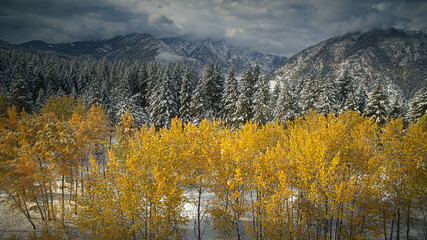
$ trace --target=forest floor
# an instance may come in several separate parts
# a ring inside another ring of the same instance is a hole
[[[0,240],[5,239],[9,239],[12,235],[20,239],[28,239],[29,234],[34,231],[38,233],[42,230],[43,222],[39,218],[31,218],[37,227],[37,230],[33,230],[31,224],[19,210],[13,207],[5,201],[6,197],[5,193],[0,193]],[[186,230],[182,238],[187,240],[197,239],[197,235],[195,229],[195,224],[197,213],[197,206],[192,203],[185,203],[183,212],[184,216],[188,216],[189,222],[182,228]],[[424,234],[427,230],[427,226],[423,226],[422,216],[418,214],[413,220],[410,238],[412,240],[418,240],[426,239]],[[218,239],[218,232],[213,229],[213,225],[208,215],[205,215],[205,221],[202,222],[202,231],[204,231],[201,239],[210,240]],[[209,200],[214,199],[214,194],[209,192],[202,195],[202,208],[207,209]],[[186,189],[183,196],[190,199],[196,199],[196,191],[188,189]],[[402,226],[401,239],[406,239],[406,228]],[[241,229],[244,230],[243,221],[242,223]],[[33,216],[37,216],[35,212]],[[245,239],[250,237],[246,236]]]

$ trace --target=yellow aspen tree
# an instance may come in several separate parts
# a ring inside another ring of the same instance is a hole
[[[87,193],[83,196],[79,198],[78,202],[80,207],[79,213],[76,220],[76,225],[81,229],[81,233],[89,238],[95,236],[99,239],[122,239],[129,238],[127,227],[120,204],[123,200],[119,184],[121,183],[120,174],[114,164],[114,158],[109,163],[111,169],[106,170],[104,178],[104,172],[94,158],[91,157],[91,162],[92,168],[87,180],[90,187],[86,189]]]
[[[81,184],[81,189],[80,194],[84,194],[84,182],[83,184],[84,179],[83,175],[84,171],[84,166],[87,166],[88,160],[85,159],[88,155],[89,147],[87,135],[85,132],[85,123],[87,116],[83,104],[79,103],[73,110],[72,116],[68,121],[69,125],[72,129],[75,140],[74,146],[75,154],[74,156],[76,160],[76,166],[73,170],[74,174],[73,175],[73,179],[75,184],[74,191],[74,195],[77,197],[79,193],[79,181]],[[77,205],[75,202],[74,213],[77,214]]]
[[[99,106],[92,105],[92,106],[87,115],[85,127],[85,132],[87,135],[90,154],[95,157],[96,160],[101,163],[102,169],[105,170],[106,161],[105,160],[107,157],[107,151],[105,148],[106,143],[110,142],[111,132],[111,127],[103,108]]]
[[[407,207],[406,236],[409,240],[411,211],[411,207],[415,212],[420,211],[423,215],[422,224],[427,226],[427,208],[426,210],[427,202],[427,157],[427,115],[424,115],[419,119],[417,123],[411,123],[405,132],[404,141],[404,150],[407,161],[406,167],[407,167],[408,186],[407,192],[413,201],[409,202]],[[423,236],[427,236],[427,230],[424,228]]]
[[[385,125],[381,136],[383,151],[385,155],[385,167],[387,171],[383,180],[383,185],[387,194],[387,202],[389,206],[389,212],[384,212],[384,215],[390,216],[389,223],[390,232],[389,236],[391,239],[395,233],[398,239],[403,233],[402,221],[404,212],[407,219],[406,226],[407,230],[406,237],[409,238],[410,221],[410,212],[413,205],[412,201],[423,195],[422,192],[425,191],[426,181],[423,181],[426,176],[421,170],[424,162],[425,167],[426,154],[423,155],[427,146],[425,143],[426,139],[426,132],[423,120],[417,123],[411,123],[407,130],[404,130],[403,121],[401,118],[396,119],[392,119]],[[383,223],[387,226],[387,221]]]
[[[236,138],[236,132],[232,132],[232,133],[224,137],[221,144],[221,157],[219,162],[211,162],[215,165],[211,165],[212,183],[209,189],[215,194],[216,198],[211,201],[210,204],[209,212],[213,219],[214,228],[218,231],[220,238],[225,238],[225,239],[234,237],[241,238],[240,221],[244,214],[243,211],[244,207],[242,204],[244,203],[242,193],[242,183],[241,172],[238,168],[237,159],[238,152],[234,149]]]
[[[25,112],[20,113],[24,116],[24,119],[20,119],[18,114],[16,111],[16,107],[13,106],[7,110],[7,117],[1,127],[0,132],[0,184],[1,190],[7,194],[7,199],[11,206],[18,208],[21,213],[23,213],[34,229],[37,229],[32,219],[30,211],[30,205],[38,195],[35,185],[34,175],[36,171],[36,167],[34,165],[32,147],[30,140],[31,139],[24,134],[32,129],[26,127],[31,125],[28,121],[30,120]]]
[[[59,175],[58,168],[60,157],[57,147],[59,143],[58,124],[58,120],[54,113],[50,112],[41,116],[40,120],[42,125],[40,131],[37,132],[37,140],[34,147],[37,154],[37,158],[39,162],[39,169],[40,175],[39,181],[42,183],[46,208],[48,209],[47,214],[47,219],[52,220],[56,220],[56,213],[54,203],[54,195],[57,188],[57,179]]]

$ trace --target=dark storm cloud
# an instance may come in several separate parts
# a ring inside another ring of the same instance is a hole
[[[248,46],[259,51],[289,56],[309,46],[332,36],[355,31],[364,31],[372,28],[407,27],[426,27],[427,17],[427,1],[416,1],[328,0],[162,0],[50,0],[3,0],[0,4],[0,38],[14,43],[37,39],[52,42],[70,41],[105,38],[132,32],[147,32],[160,37],[182,36],[194,39],[207,38],[220,39],[224,38],[236,44]]]

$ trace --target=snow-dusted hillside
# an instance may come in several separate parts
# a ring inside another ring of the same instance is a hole
[[[165,63],[174,63],[178,62],[192,66],[200,70],[207,64],[214,64],[218,62],[225,73],[230,67],[234,66],[236,73],[240,73],[252,66],[259,65],[262,73],[267,74],[272,72],[284,63],[288,59],[285,57],[259,53],[246,48],[240,48],[232,45],[223,40],[214,41],[210,39],[194,41],[190,41],[180,38],[159,39],[149,34],[133,33],[128,35],[115,37],[111,39],[92,41],[83,41],[71,43],[50,44],[40,41],[32,41],[18,45],[21,47],[57,52],[74,56],[87,56],[97,58],[136,60],[143,62],[155,60]]]
[[[283,81],[291,85],[298,84],[305,80],[311,71],[316,76],[323,77],[332,72],[336,77],[342,76],[346,70],[356,83],[360,83],[369,77],[367,83],[370,88],[375,84],[376,79],[380,79],[387,83],[390,93],[399,93],[405,99],[411,98],[427,79],[427,39],[424,31],[419,29],[413,30],[402,30],[390,29],[388,30],[374,30],[364,33],[355,33],[329,39],[316,45],[306,49],[292,57],[282,66],[273,73],[272,80],[277,81]]]
[[[262,54],[245,47],[237,47],[230,44],[223,40],[215,41],[211,39],[192,41],[185,40],[181,38],[169,38],[167,39],[163,39],[164,43],[174,50],[178,54],[195,60],[205,64],[214,64],[218,61],[223,69],[227,69],[234,66],[236,72],[240,73],[249,68],[250,66],[259,65],[262,73],[271,73],[285,62],[287,58],[268,54]]]

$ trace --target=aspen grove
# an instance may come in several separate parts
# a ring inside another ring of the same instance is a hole
[[[397,236],[410,238],[416,222],[426,226],[427,174],[427,119],[425,115],[416,122],[405,123],[401,118],[388,119],[383,125],[354,111],[344,111],[339,114],[319,114],[312,110],[302,117],[297,117],[291,121],[260,124],[249,121],[237,128],[230,128],[218,120],[202,120],[199,124],[183,123],[175,117],[169,127],[158,128],[143,126],[138,128],[128,110],[113,127],[102,108],[94,105],[86,110],[80,101],[68,96],[49,99],[39,113],[18,112],[15,107],[6,108],[0,117],[0,187],[7,195],[8,202],[19,210],[35,228],[44,228],[41,232],[32,234],[31,238],[146,239],[187,239],[186,230],[190,227],[194,229],[196,239],[203,239],[205,222],[209,219],[218,238],[229,239],[391,239]],[[193,220],[183,213],[185,204],[194,204],[197,211]],[[43,227],[35,224],[35,218],[42,219]],[[196,193],[190,196],[184,194],[188,189]],[[203,198],[208,194],[214,195],[212,199]]]

